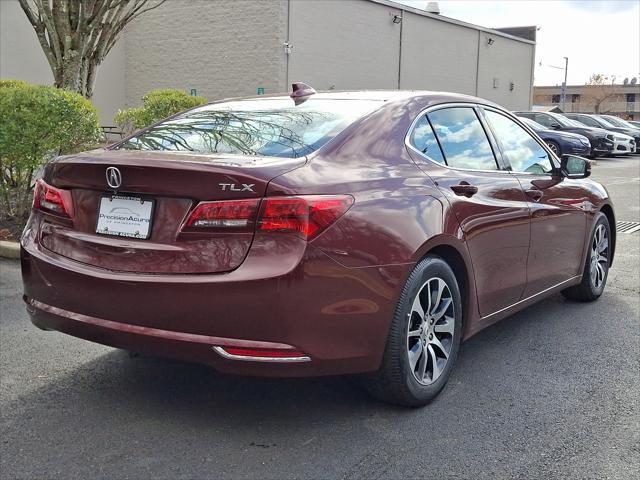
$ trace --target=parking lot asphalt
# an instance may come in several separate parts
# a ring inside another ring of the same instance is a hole
[[[204,366],[146,357],[130,358],[127,353],[53,332],[41,332],[31,325],[22,305],[19,263],[13,260],[0,261],[0,478],[27,478],[274,478],[370,479],[383,478],[557,478],[636,479],[640,468],[640,277],[640,233],[619,235],[616,257],[604,295],[593,304],[573,303],[558,294],[485,330],[465,343],[456,369],[446,389],[431,405],[421,409],[398,409],[373,400],[349,377],[277,380],[223,376]],[[625,158],[599,159],[592,176],[606,185],[616,205],[618,220],[640,221],[640,155]]]

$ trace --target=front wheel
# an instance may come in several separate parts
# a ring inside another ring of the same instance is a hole
[[[596,300],[603,292],[607,281],[611,255],[611,229],[607,216],[599,212],[596,220],[595,227],[591,236],[589,252],[586,259],[581,283],[566,289],[561,292],[568,299],[587,302]]]
[[[390,330],[381,367],[377,372],[365,378],[365,386],[374,396],[390,403],[406,406],[423,406],[435,398],[445,385],[454,366],[460,346],[462,326],[462,306],[459,286],[453,271],[441,257],[428,256],[415,267],[406,283],[397,306]]]

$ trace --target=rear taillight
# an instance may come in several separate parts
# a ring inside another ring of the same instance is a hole
[[[353,205],[354,198],[348,195],[331,196],[321,195],[312,195],[310,196],[282,197],[271,197],[263,200],[258,223],[258,230],[265,231],[286,231],[298,233],[309,240],[317,236],[345,213]]]
[[[210,229],[222,231],[252,230],[257,222],[257,231],[275,231],[296,233],[309,240],[317,236],[345,213],[353,205],[354,198],[348,195],[311,195],[307,196],[277,197],[268,197],[263,200],[258,214],[259,199],[205,202],[199,203],[189,216],[183,228],[188,231],[200,231],[204,229]]]
[[[44,180],[40,179],[35,182],[33,208],[39,210],[62,216],[73,217],[72,197],[70,191],[56,188],[48,185]]]

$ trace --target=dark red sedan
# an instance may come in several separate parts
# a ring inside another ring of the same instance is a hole
[[[462,340],[501,319],[555,292],[587,302],[602,295],[615,250],[614,210],[604,187],[589,179],[590,163],[579,157],[556,158],[541,139],[520,120],[495,104],[473,97],[436,92],[319,92],[297,83],[292,94],[217,102],[176,115],[108,148],[58,158],[48,164],[36,187],[33,212],[22,237],[22,263],[26,305],[34,325],[128,350],[206,363],[221,371],[250,375],[295,376],[362,373],[370,392],[388,401],[406,405],[423,405],[437,395],[450,376]]]

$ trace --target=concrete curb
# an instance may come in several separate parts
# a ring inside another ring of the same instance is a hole
[[[7,258],[16,259],[20,259],[20,245],[18,242],[6,241],[0,241],[0,257]]]

